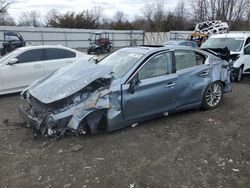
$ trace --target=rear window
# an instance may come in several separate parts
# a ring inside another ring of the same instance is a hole
[[[202,55],[193,51],[185,51],[179,50],[181,51],[176,51],[175,53],[176,65],[176,69],[177,71],[193,67],[201,65],[205,63],[206,57],[205,57]]]
[[[44,49],[45,57],[46,60],[62,59],[67,58],[72,58],[76,57],[76,54],[74,52],[67,50],[63,49],[49,48],[48,49]]]

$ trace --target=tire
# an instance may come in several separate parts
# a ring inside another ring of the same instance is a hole
[[[242,65],[239,69],[239,70],[235,78],[235,82],[240,82],[242,79],[243,71],[243,67]]]
[[[6,54],[6,50],[3,48],[0,49],[1,56],[7,55]]]
[[[108,49],[107,47],[107,52],[110,53],[111,51],[111,47],[109,47]]]
[[[223,99],[223,86],[221,82],[215,82],[209,85],[208,85],[203,94],[202,107],[203,109],[207,110],[211,110],[217,108],[219,106]]]
[[[87,50],[87,54],[91,54],[91,51],[89,50]]]

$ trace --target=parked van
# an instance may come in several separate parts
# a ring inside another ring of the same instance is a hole
[[[201,47],[201,48],[206,49],[212,49],[223,48],[227,47],[230,51],[230,63],[232,63],[233,71],[232,69],[234,80],[237,82],[239,82],[244,74],[249,74],[250,76],[250,33],[229,33],[227,34],[222,34],[211,36]]]

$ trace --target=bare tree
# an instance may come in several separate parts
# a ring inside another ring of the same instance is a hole
[[[194,19],[199,22],[209,20],[216,20],[214,19],[230,22],[228,23],[240,21],[246,12],[249,6],[249,0],[192,0],[191,5],[191,7],[194,13]]]
[[[98,6],[95,7],[91,10],[94,17],[96,21],[96,24],[99,26],[101,22],[103,15],[103,13],[104,9],[102,7]]]
[[[164,5],[164,0],[156,0],[154,6],[154,17],[153,15],[155,23],[155,24],[157,31],[162,31],[163,24],[164,18],[165,20]]]
[[[30,11],[32,12],[23,12],[18,19],[18,25],[23,26],[27,26],[38,27],[43,25],[42,22],[41,16],[40,13],[39,13],[35,11]]]
[[[0,0],[0,14],[3,13],[5,13],[6,12],[8,7],[10,6],[8,5],[10,5],[15,1],[5,0]]]
[[[125,13],[122,11],[117,11],[114,16],[114,21],[120,23],[127,21]]]
[[[194,15],[192,16],[194,16],[194,20],[198,22],[202,22],[207,20],[208,18],[208,5],[209,7],[208,2],[208,0],[192,0],[191,3],[191,7]]]
[[[45,17],[45,25],[49,27],[53,27],[53,26],[55,27],[59,21],[59,19],[61,15],[56,9],[50,9],[52,10],[48,11]]]
[[[146,4],[143,10],[143,13],[147,23],[147,30],[151,31],[153,26],[153,19],[154,9],[153,4]]]

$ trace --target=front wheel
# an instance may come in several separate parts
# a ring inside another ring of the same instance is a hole
[[[237,75],[235,79],[236,82],[240,82],[242,79],[243,71],[243,67],[240,67]]]
[[[223,87],[222,83],[218,82],[214,82],[208,86],[207,87],[204,92],[203,96],[202,107],[207,110],[211,110],[217,108],[217,107],[221,102],[223,98]]]

